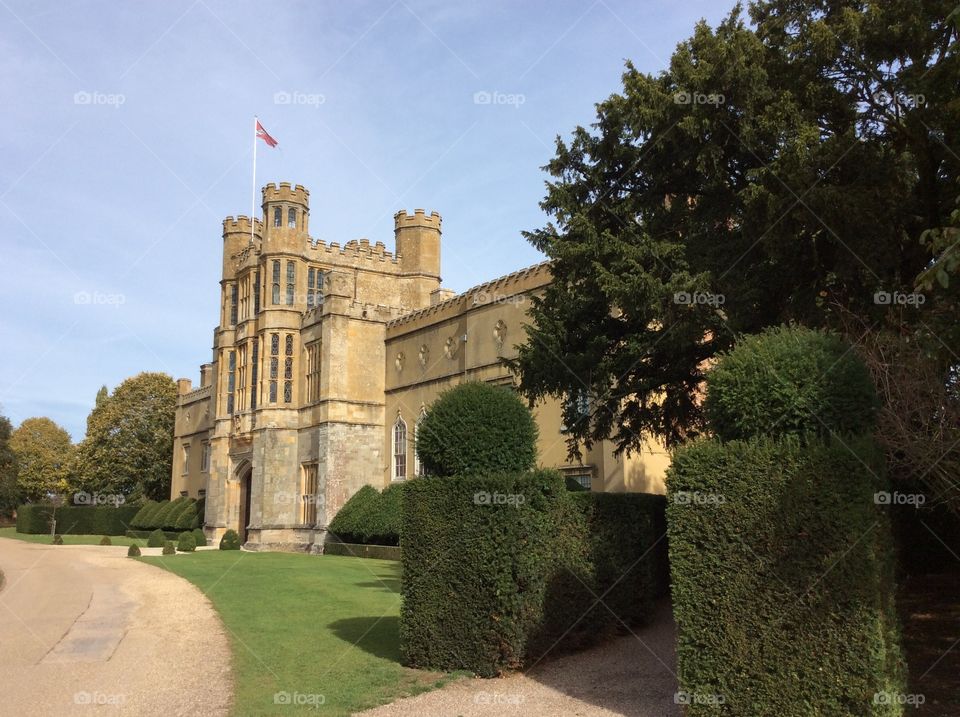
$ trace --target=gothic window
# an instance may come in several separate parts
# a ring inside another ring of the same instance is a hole
[[[234,412],[234,395],[235,385],[236,363],[236,351],[228,351],[228,369],[227,392],[227,414],[231,416]]]
[[[320,354],[321,342],[315,342],[307,347],[307,365],[306,370],[307,400],[310,404],[318,401],[320,397]]]
[[[186,476],[189,472],[190,443],[184,443],[182,446],[182,455],[183,459],[182,474]]]
[[[399,414],[393,428],[393,448],[392,452],[393,458],[393,480],[404,480],[406,476],[407,436],[407,425]]]
[[[424,476],[424,468],[420,458],[419,453],[416,448],[416,444],[424,420],[426,416],[426,409],[422,407],[414,427],[414,434],[413,438],[415,459],[415,465],[414,476]]]
[[[284,388],[284,403],[292,403],[293,356],[293,350],[294,342],[292,334],[285,334],[285,339]]]
[[[589,419],[592,412],[592,403],[588,392],[584,389],[575,389],[568,394],[565,400],[564,413],[572,417],[576,423]],[[561,432],[566,433],[569,429],[565,422],[561,426]]]
[[[245,410],[246,394],[247,348],[245,344],[238,345],[237,385],[236,398],[236,410],[241,411]]]
[[[205,441],[202,443],[201,464],[201,472],[208,473],[210,468],[211,447],[209,441]]]
[[[237,286],[235,283],[230,285],[230,325],[236,325],[238,316],[238,293]]]
[[[287,261],[286,268],[286,305],[294,305],[295,283],[295,262],[291,261]]]
[[[288,228],[296,228],[296,210],[293,208],[288,208],[288,215],[287,224]]]
[[[276,403],[277,399],[279,356],[279,334],[274,332],[271,336],[271,350],[270,365],[269,388],[269,399],[270,403]]]
[[[252,356],[250,393],[250,406],[251,410],[257,409],[257,388],[259,368],[259,340],[255,339],[251,342],[252,346],[251,350]]]
[[[254,291],[254,314],[258,314],[260,310],[260,272],[258,269],[255,273],[254,284],[253,293]]]
[[[302,524],[308,526],[312,526],[316,524],[317,520],[317,509],[319,500],[318,489],[318,465],[314,463],[303,465],[302,496],[301,495],[302,507]]]
[[[281,221],[282,217],[281,208],[276,206],[274,209],[274,218],[273,227],[282,227]]]
[[[279,260],[274,260],[272,263],[272,302],[275,306],[280,304],[280,278],[281,264]]]

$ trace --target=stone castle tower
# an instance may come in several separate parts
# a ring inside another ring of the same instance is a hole
[[[441,217],[436,214],[398,212],[395,217],[395,255],[379,242],[351,241],[342,246],[315,241],[309,235],[309,192],[302,186],[282,183],[266,185],[262,191],[263,222],[243,216],[224,219],[220,323],[214,331],[212,361],[201,368],[201,386],[194,391],[189,381],[182,380],[175,435],[178,446],[174,462],[174,494],[206,495],[206,533],[215,541],[229,527],[241,526],[248,546],[301,547],[315,543],[316,533],[355,491],[365,483],[379,484],[383,474],[385,327],[389,320],[426,306],[443,295],[440,288]]]

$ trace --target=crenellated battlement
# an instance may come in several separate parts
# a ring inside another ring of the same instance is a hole
[[[240,215],[236,216],[228,216],[223,221],[223,234],[234,233],[250,233],[250,218],[245,215]],[[262,233],[263,223],[260,219],[254,219],[254,234],[259,235]]]
[[[338,263],[333,257],[340,257],[347,259],[361,260],[366,259],[372,261],[387,262],[393,264],[397,264],[397,257],[391,252],[387,250],[383,242],[379,241],[372,245],[368,239],[349,240],[342,246],[337,242],[326,243],[322,240],[316,240],[308,243],[306,256],[311,259],[322,261],[327,260],[334,264]]]
[[[413,215],[408,214],[406,210],[399,211],[394,215],[395,225],[395,230],[411,227],[426,227],[440,230],[442,221],[441,215],[437,211],[432,211],[430,215],[427,215],[424,209],[415,209]]]
[[[262,200],[264,203],[271,202],[285,202],[298,204],[305,208],[309,208],[309,191],[302,185],[292,185],[288,182],[282,182],[278,184],[269,183],[262,188]]]

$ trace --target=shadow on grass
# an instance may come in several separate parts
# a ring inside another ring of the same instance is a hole
[[[361,649],[370,654],[396,663],[400,663],[399,638],[399,618],[395,616],[384,616],[382,617],[366,617],[348,618],[332,622],[327,626],[338,638]]]
[[[368,582],[356,583],[358,587],[379,589],[387,592],[400,593],[401,582],[399,578],[392,576],[378,576],[376,580]]]

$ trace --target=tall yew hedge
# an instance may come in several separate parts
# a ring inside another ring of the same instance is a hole
[[[894,600],[894,551],[889,516],[875,495],[888,490],[882,457],[869,434],[874,402],[851,353],[838,350],[836,341],[804,329],[767,331],[725,357],[707,379],[721,436],[737,435],[743,440],[700,440],[677,449],[668,473],[668,520],[672,596],[678,632],[679,696],[691,717],[708,714],[855,717],[902,714],[899,698],[906,689]],[[849,381],[834,405],[824,387],[836,385],[835,377],[822,375],[835,369]],[[737,416],[735,396],[745,396],[744,416]],[[778,361],[786,354],[799,359],[787,366]],[[765,390],[772,394],[765,406],[761,400]],[[778,405],[784,421],[771,410]]]

